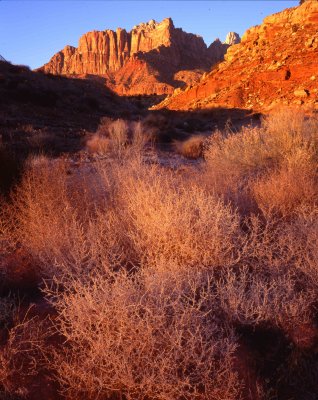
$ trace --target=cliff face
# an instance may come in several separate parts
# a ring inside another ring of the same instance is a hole
[[[154,20],[136,26],[129,32],[120,28],[115,31],[109,30],[88,32],[80,38],[78,47],[67,46],[61,51],[54,55],[49,62],[39,69],[47,73],[62,75],[99,75],[105,77],[107,81],[107,85],[120,94],[161,94],[172,93],[174,88],[197,82],[204,71],[208,70],[213,64],[222,60],[229,45],[216,41],[208,49],[201,37],[185,32],[181,29],[175,28],[172,19],[168,18],[157,24]],[[182,80],[177,80],[174,75],[183,70]]]
[[[202,109],[214,107],[234,107],[261,110],[270,109],[278,104],[289,105],[305,105],[318,109],[318,0],[308,0],[298,7],[292,8],[265,18],[262,24],[248,30],[244,35],[241,43],[230,47],[225,56],[225,61],[213,68],[211,72],[202,77],[201,81],[193,87],[189,87],[165,100],[155,108],[165,108],[180,110]]]
[[[128,59],[134,54],[138,52],[147,52],[161,46],[170,46],[170,32],[173,26],[171,19],[165,19],[159,25],[152,20],[147,24],[141,24],[133,28],[131,32],[119,28],[115,31],[110,30],[89,32],[83,35],[79,40],[79,44],[77,48],[68,46],[53,56],[49,62],[42,67],[45,72],[49,72],[55,74],[88,74],[101,75],[116,71],[121,68]]]

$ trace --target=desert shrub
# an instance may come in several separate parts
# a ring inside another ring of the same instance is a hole
[[[225,136],[219,131],[214,133],[206,142],[206,148],[204,153],[204,157],[206,161],[206,167],[204,173],[198,177],[203,185],[217,196],[223,198],[225,202],[231,204],[239,209],[240,213],[247,214],[255,210],[255,205],[248,186],[250,175],[257,175],[267,164],[269,157],[267,148],[261,149],[260,144],[262,141],[263,129],[245,127],[240,133],[229,133]]]
[[[41,364],[42,366],[44,361],[43,354],[45,335],[42,324],[37,318],[24,319],[15,321],[15,325],[8,332],[8,338],[5,344],[0,351],[0,389],[6,396],[13,395],[24,397],[29,394],[28,388],[24,386],[25,379],[31,376],[37,376]]]
[[[252,171],[257,171],[267,166],[272,159],[272,155],[265,141],[265,131],[260,128],[243,127],[241,132],[235,133],[231,133],[225,136],[220,132],[214,133],[207,144],[207,148],[205,155],[208,167],[223,174],[228,174],[237,177],[242,177]]]
[[[137,158],[143,155],[145,149],[147,144],[151,142],[153,139],[151,130],[147,129],[143,122],[139,121],[131,124],[131,133],[130,144],[128,150],[127,150],[131,158]]]
[[[60,259],[69,259],[70,264],[77,264],[73,256],[85,258],[85,247],[80,255],[75,252],[80,248],[73,243],[82,243],[83,229],[79,216],[79,212],[72,205],[72,193],[68,190],[66,165],[62,162],[55,163],[43,156],[30,159],[24,176],[21,183],[12,195],[13,204],[12,208],[15,212],[14,231],[17,240],[36,260],[40,260],[49,274],[49,268],[54,268],[54,262]]]
[[[98,128],[97,133],[90,138],[87,142],[87,147],[89,151],[103,154],[108,153],[113,157],[121,159],[128,157],[135,157],[140,155],[151,138],[151,134],[147,132],[145,125],[141,121],[128,123],[128,121],[121,119],[113,121],[108,118],[103,118],[101,123]]]
[[[312,308],[315,298],[315,294],[313,290],[308,290],[300,291],[298,285],[299,283],[295,275],[292,271],[287,272],[283,269],[279,272],[254,269],[250,270],[246,267],[241,269],[237,272],[230,270],[224,271],[220,280],[217,280],[217,296],[220,302],[220,307],[225,314],[225,318],[237,324],[244,326],[264,326],[271,327],[276,326],[281,328],[287,332],[290,328],[307,323],[313,319]]]
[[[263,120],[261,127],[243,127],[241,131],[237,133],[228,132],[224,136],[221,132],[217,132],[209,139],[205,153],[206,164],[205,183],[215,192],[242,209],[241,204],[247,203],[245,209],[257,211],[249,185],[250,181],[265,175],[269,176],[273,170],[285,169],[280,171],[283,187],[291,175],[291,171],[296,169],[301,159],[306,161],[306,170],[315,171],[317,159],[317,122],[315,118],[307,119],[302,113],[284,110],[271,114]],[[272,178],[274,187],[279,178],[279,174],[274,172]],[[266,183],[266,178],[260,178],[259,188]],[[262,190],[256,189],[258,195]],[[307,182],[309,187],[312,183]]]
[[[132,280],[125,274],[120,274],[111,282],[100,277],[92,281],[90,285],[83,285],[75,282],[68,292],[58,296],[54,303],[59,313],[58,330],[65,336],[67,345],[56,351],[53,363],[60,383],[70,397],[83,395],[87,398],[109,398],[146,399],[235,399],[238,394],[238,384],[236,376],[232,369],[232,357],[236,344],[236,339],[230,328],[222,328],[213,314],[213,298],[208,291],[198,286],[196,279],[189,277],[187,288],[181,290],[177,282],[172,290],[164,290],[164,282],[160,284],[155,279],[155,289],[148,283],[146,290],[141,275]]]
[[[317,128],[315,120],[306,120],[302,113],[298,114],[287,110],[283,110],[279,112],[271,114],[263,120],[261,127],[243,127],[241,132],[237,133],[230,133],[224,136],[219,131],[210,138],[205,155],[209,167],[216,169],[224,173],[231,173],[237,176],[243,176],[250,172],[256,172],[260,171],[264,168],[274,167],[278,165],[296,150],[305,150],[313,156],[316,155],[317,149],[316,145],[317,141]]]
[[[57,226],[60,221],[59,217],[67,204],[66,167],[61,161],[54,165],[49,159],[44,156],[29,158],[26,168],[26,172],[20,184],[16,189],[12,196],[17,211],[18,221],[17,226],[19,237],[22,243],[28,243],[30,247],[35,253],[39,253],[43,250],[51,237],[52,243],[59,234],[60,226]],[[57,221],[53,225],[53,219]]]
[[[89,169],[71,170],[66,163],[37,156],[29,161],[21,183],[11,196],[12,205],[7,205],[11,220],[0,222],[3,242],[11,235],[13,246],[17,243],[36,259],[47,282],[46,292],[58,314],[56,329],[66,339],[64,344],[50,350],[51,365],[68,397],[147,399],[238,399],[238,387],[232,359],[236,341],[233,329],[244,326],[252,329],[264,326],[290,333],[296,326],[313,325],[318,285],[317,250],[318,225],[316,199],[317,153],[315,123],[300,116],[279,121],[270,115],[260,128],[247,127],[237,134],[215,135],[210,139],[205,155],[206,167],[202,180],[198,179],[201,171],[187,175],[145,162],[142,154],[148,139],[145,124],[107,121],[107,133],[99,135],[112,143],[109,150],[113,157],[105,158]],[[1,373],[10,374],[10,360],[16,360],[13,339],[1,357]]]
[[[12,214],[12,234],[16,242],[25,249],[36,261],[40,269],[39,274],[47,278],[55,278],[60,282],[74,276],[85,278],[95,271],[102,269],[105,274],[110,273],[110,268],[118,268],[119,263],[124,263],[122,254],[123,252],[121,243],[117,243],[117,239],[123,235],[116,220],[115,214],[111,207],[111,196],[107,193],[108,187],[103,187],[103,181],[96,175],[81,173],[70,174],[66,163],[61,161],[53,161],[42,156],[31,159],[21,183],[12,195],[12,205],[10,209]]]
[[[310,208],[298,208],[291,218],[286,219],[279,216],[275,213],[269,213],[265,218],[253,216],[246,222],[247,238],[241,253],[241,258],[238,264],[232,268],[223,269],[216,280],[217,296],[221,302],[220,308],[226,312],[225,318],[242,325],[277,327],[287,333],[306,325],[315,326],[317,286],[317,211],[315,206]]]
[[[305,112],[300,109],[287,108],[283,107],[271,113],[262,119],[262,125],[269,134],[274,147],[276,149],[278,154],[287,154],[297,148],[313,144],[316,146],[317,142],[317,135],[318,121],[315,116],[306,117]]]
[[[94,134],[92,137],[87,140],[86,145],[87,148],[90,153],[104,154],[108,152],[110,148],[110,140],[108,137],[104,137],[98,134]]]
[[[10,253],[15,249],[17,244],[16,242],[16,238],[13,234],[12,229],[13,231],[12,210],[12,206],[5,197],[0,197],[0,249],[2,256]],[[0,274],[2,274],[4,270],[0,269]]]
[[[110,141],[111,141],[112,151],[115,154],[120,158],[122,155],[125,149],[125,147],[128,141],[129,133],[129,125],[127,121],[120,119],[114,121],[110,124],[108,128]]]
[[[102,136],[106,136],[108,135],[108,131],[109,125],[114,121],[110,118],[108,117],[105,117],[101,118],[101,119],[97,129],[96,133]]]
[[[44,158],[37,158],[33,160],[22,181],[13,196],[15,223],[13,231],[15,238],[40,265],[40,274],[51,278],[55,276],[77,275],[82,277],[100,269],[106,274],[123,267],[145,263],[155,265],[164,261],[174,262],[178,268],[186,268],[190,266],[198,268],[232,265],[239,256],[241,244],[244,240],[239,224],[239,216],[215,197],[196,186],[188,187],[188,182],[184,183],[177,177],[160,167],[147,165],[137,157],[124,162],[102,162],[94,173],[94,177],[79,173],[69,176],[67,166],[63,163],[50,161]]]
[[[297,213],[298,207],[308,206],[317,202],[318,187],[317,184],[316,169],[315,165],[307,154],[303,152],[297,152],[290,157],[277,169],[265,174],[252,183],[252,191],[258,207],[265,216],[273,213],[283,217],[291,216],[291,214]]]
[[[314,285],[315,288],[318,289],[318,266],[317,262],[318,258],[318,213],[317,206],[312,207],[305,207],[297,209],[297,213],[292,222],[286,223],[282,225],[279,240],[286,247],[288,252],[293,256],[293,265],[300,273],[304,274],[309,283]]]
[[[177,152],[187,158],[194,159],[195,159],[199,158],[203,156],[203,150],[204,142],[206,138],[202,135],[194,135],[196,136],[192,136],[188,139],[182,142],[180,141],[175,141],[174,145]]]
[[[201,267],[227,265],[234,262],[241,238],[238,215],[216,198],[198,187],[182,181],[172,173],[159,167],[142,165],[130,167],[128,174],[125,165],[120,171],[120,175],[117,179],[121,186],[118,190],[118,200],[122,214],[127,223],[126,234],[139,255],[150,264],[154,264],[159,258],[170,261],[174,260],[179,267],[194,266]]]

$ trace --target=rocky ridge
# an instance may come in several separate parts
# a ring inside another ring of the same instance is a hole
[[[105,80],[105,84],[119,94],[135,95],[140,94],[171,94],[175,88],[198,82],[201,75],[210,69],[212,65],[223,60],[230,43],[221,43],[218,39],[207,48],[201,36],[188,33],[179,28],[175,28],[171,18],[167,18],[159,23],[153,20],[134,26],[130,32],[120,28],[115,31],[109,30],[88,32],[81,37],[77,48],[68,45],[62,50],[54,55],[49,62],[38,70],[56,75],[77,76],[97,75]],[[236,33],[236,41],[239,37]]]
[[[287,9],[279,13],[266,17],[261,25],[253,27],[245,32],[241,42],[230,47],[225,56],[225,61],[216,66],[210,73],[203,75],[199,83],[176,92],[154,108],[166,108],[174,110],[185,110],[204,109],[216,107],[253,109],[254,110],[267,110],[279,105],[303,105],[318,109],[318,0],[308,0],[298,7]]]

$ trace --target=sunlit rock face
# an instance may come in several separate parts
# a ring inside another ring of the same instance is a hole
[[[214,107],[239,108],[258,110],[268,110],[280,105],[297,106],[303,106],[309,109],[318,109],[318,0],[308,0],[298,7],[290,8],[265,18],[261,25],[253,27],[245,32],[239,45],[233,43],[235,35],[229,34],[226,41],[233,44],[227,51],[224,62],[218,64],[195,85],[187,88],[165,100],[156,107],[180,110],[202,109]]]
[[[109,30],[88,32],[81,37],[77,48],[68,45],[62,50],[54,55],[49,62],[39,69],[45,72],[60,75],[99,75],[105,77],[107,81],[107,85],[120,94],[165,94],[172,93],[175,88],[198,82],[202,74],[214,64],[223,60],[229,44],[223,44],[219,41],[215,41],[208,49],[201,36],[188,33],[179,28],[175,28],[171,18],[167,18],[159,23],[153,20],[134,26],[130,32],[120,28],[115,31]]]
[[[233,32],[229,32],[226,37],[226,39],[224,43],[230,45],[239,44],[241,42],[241,38],[240,37],[237,33]]]
[[[165,19],[160,24],[152,20],[148,23],[135,26],[130,33],[123,29],[119,28],[115,31],[109,30],[88,32],[81,37],[77,48],[67,46],[62,50],[53,56],[49,62],[43,66],[44,71],[56,74],[94,74],[98,75],[116,71],[121,68],[128,59],[134,54],[140,52],[147,52],[152,50],[161,46],[169,46],[171,43],[171,31],[173,27],[172,19]]]

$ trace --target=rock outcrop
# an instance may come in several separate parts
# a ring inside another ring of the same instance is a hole
[[[309,0],[297,7],[288,9],[265,18],[262,24],[246,31],[240,44],[236,44],[230,47],[225,56],[225,61],[214,67],[211,72],[203,76],[199,83],[180,92],[166,99],[155,108],[166,108],[178,110],[204,109],[214,107],[237,108],[260,110],[267,110],[279,105],[303,105],[318,109],[318,0]],[[234,36],[230,35],[228,39],[230,43]]]
[[[226,37],[224,44],[230,45],[239,44],[241,42],[241,38],[240,37],[237,33],[233,32],[229,32]]]
[[[188,33],[179,28],[175,28],[173,22],[169,17],[158,23],[153,20],[136,26],[129,32],[120,28],[115,31],[109,30],[88,32],[80,38],[78,47],[67,46],[62,50],[54,55],[48,63],[39,69],[44,72],[58,75],[75,76],[97,75],[105,78],[108,86],[118,93],[131,95],[140,94],[165,94],[172,93],[175,88],[198,82],[202,74],[210,69],[212,65],[223,60],[229,44],[223,44],[217,40],[208,48],[200,36]]]

